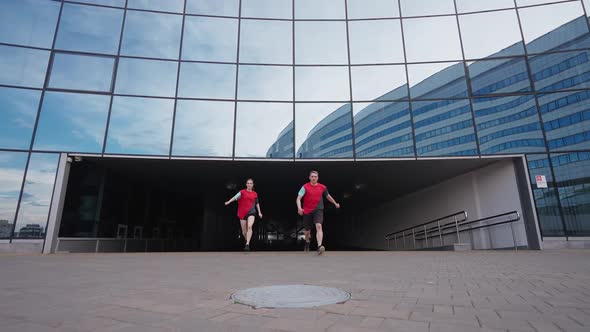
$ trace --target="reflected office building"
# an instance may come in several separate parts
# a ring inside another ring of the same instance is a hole
[[[127,0],[7,0],[0,3],[0,252],[29,246],[36,252],[236,250],[243,244],[234,207],[221,204],[253,178],[266,216],[255,224],[256,247],[261,250],[299,250],[301,222],[293,211],[295,195],[313,168],[344,208],[339,211],[326,206],[326,245],[334,249],[391,249],[386,234],[407,234],[417,225],[459,212],[468,215],[460,235],[432,233],[404,250],[466,243],[476,249],[529,248],[582,245],[590,233],[590,33],[588,15],[590,1],[354,0],[181,0],[159,1]]]

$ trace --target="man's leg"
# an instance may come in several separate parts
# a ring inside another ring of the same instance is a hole
[[[311,235],[311,216],[309,215],[303,215],[302,221],[304,229],[304,240],[305,238],[304,250],[305,252],[309,251]]]
[[[318,245],[318,248],[322,246],[323,236],[323,232],[322,225],[321,223],[317,223],[315,224],[316,228],[316,237]]]
[[[247,222],[246,241],[246,243],[247,247],[250,243],[251,238],[253,233],[253,226],[255,219],[255,217],[253,216],[249,216]]]
[[[322,226],[323,222],[323,210],[318,210],[317,212],[316,210],[314,217],[314,221],[316,229],[316,237],[318,245],[317,253],[320,255],[325,251],[325,247],[322,245],[323,239],[323,230]]]

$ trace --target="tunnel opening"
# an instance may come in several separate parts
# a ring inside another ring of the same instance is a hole
[[[263,213],[263,219],[257,218],[253,228],[252,249],[259,251],[298,251],[303,249],[302,221],[297,212],[295,201],[298,190],[307,180],[310,170],[320,171],[320,182],[328,187],[330,193],[342,206],[338,210],[326,201],[324,230],[325,234],[324,245],[331,250],[361,250],[382,249],[382,243],[375,244],[376,236],[407,222],[398,218],[394,210],[376,218],[371,212],[399,199],[499,163],[512,163],[511,159],[456,159],[381,161],[307,161],[289,162],[137,159],[78,157],[71,164],[59,234],[58,251],[80,252],[95,251],[99,252],[218,251],[237,251],[243,248],[244,242],[236,214],[237,205],[224,206],[224,202],[245,187],[246,179],[253,177]],[[423,215],[417,214],[411,222],[426,221],[437,214],[444,215],[447,211],[426,211],[431,203],[415,201],[416,210],[425,209]],[[449,193],[441,193],[440,200],[447,200]]]

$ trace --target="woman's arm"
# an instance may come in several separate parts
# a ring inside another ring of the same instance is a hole
[[[226,206],[233,202],[233,201],[237,201],[241,197],[241,193],[239,191],[236,195],[229,200],[225,202],[225,204]]]

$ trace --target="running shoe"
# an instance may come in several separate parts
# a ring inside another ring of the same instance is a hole
[[[325,248],[324,246],[320,246],[317,250],[317,254],[320,255],[321,255],[325,252]]]
[[[244,251],[250,251],[250,247],[247,243],[244,248]]]

